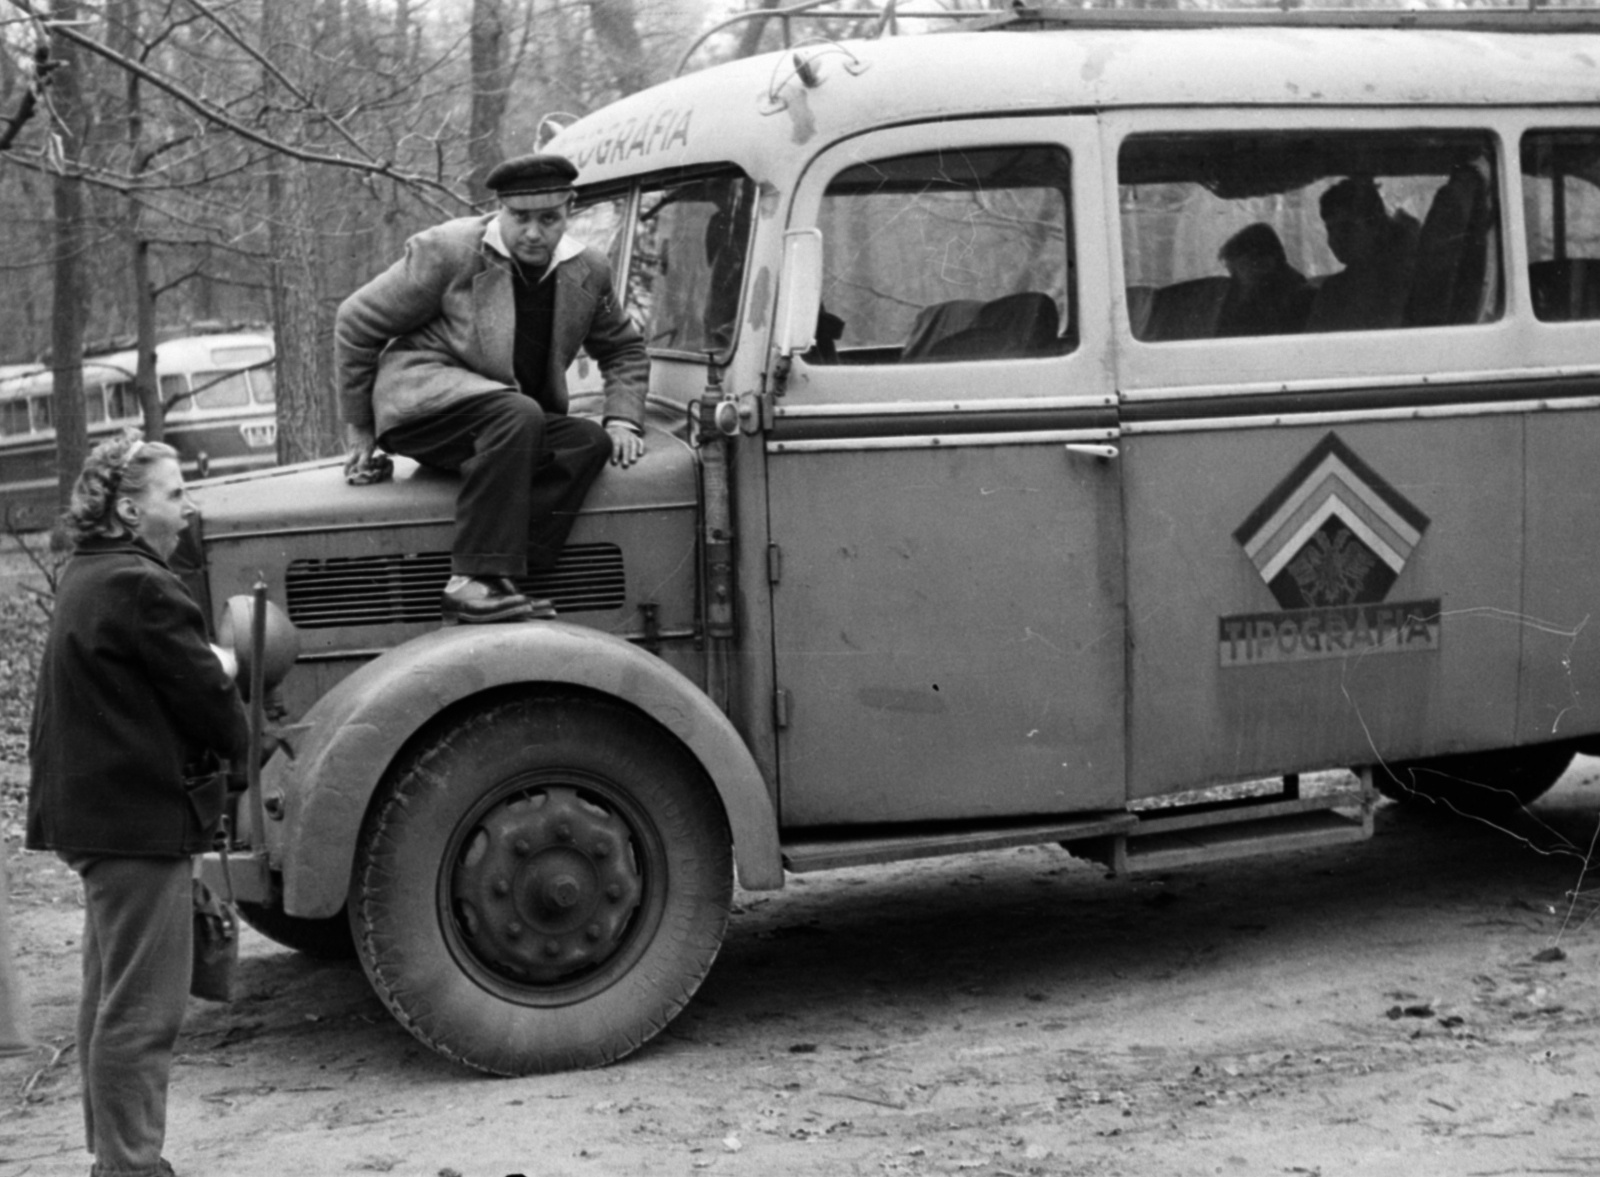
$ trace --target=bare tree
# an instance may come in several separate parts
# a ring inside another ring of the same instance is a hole
[[[70,504],[72,488],[87,451],[87,427],[83,393],[82,353],[85,330],[85,295],[84,256],[86,247],[84,193],[77,171],[88,133],[88,120],[80,73],[80,56],[75,45],[59,36],[52,39],[51,54],[60,65],[50,92],[54,129],[55,176],[52,187],[55,218],[52,334],[54,423],[57,433],[58,504],[63,510]],[[62,22],[78,19],[78,0],[57,0],[56,10]]]
[[[270,291],[277,354],[278,460],[290,463],[337,452],[341,443],[330,409],[332,401],[329,357],[322,322],[317,240],[312,216],[310,184],[303,161],[277,154],[269,159],[267,174]],[[309,26],[311,14],[303,0],[277,0],[262,7],[262,42],[266,61],[262,80],[265,105],[270,111],[284,102],[294,64],[290,28]],[[274,136],[287,143],[299,138],[298,116],[278,117]]]
[[[489,171],[503,159],[502,129],[514,67],[509,55],[507,18],[508,0],[473,0],[470,33],[471,100],[468,145],[470,164],[469,190],[476,203],[488,198],[485,181]]]

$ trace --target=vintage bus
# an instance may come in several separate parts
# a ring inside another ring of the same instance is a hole
[[[157,376],[166,414],[165,439],[178,450],[187,474],[196,478],[272,465],[277,459],[272,335],[261,330],[229,330],[167,339],[156,345]],[[0,507],[11,525],[25,529],[46,526],[55,513],[57,474],[53,404],[53,372],[48,364],[0,366]],[[91,443],[121,428],[143,425],[144,416],[133,382],[137,364],[136,351],[127,348],[86,355],[83,364],[85,407]]]
[[[1600,748],[1600,37],[1591,16],[1467,13],[1161,15],[1020,9],[958,32],[808,43],[635,94],[562,130],[550,144],[580,166],[575,233],[608,249],[651,349],[649,453],[631,470],[609,469],[591,493],[558,568],[525,587],[557,602],[555,622],[440,629],[455,485],[451,479],[397,462],[391,483],[347,487],[336,463],[221,480],[198,491],[203,517],[183,554],[197,590],[236,646],[256,651],[242,598],[260,581],[260,651],[246,660],[288,670],[273,702],[297,755],[275,755],[245,798],[234,833],[232,880],[250,918],[284,943],[327,953],[354,950],[383,1001],[418,1039],[447,1056],[496,1074],[600,1064],[627,1054],[688,1002],[721,943],[734,874],[746,889],[783,887],[793,873],[1028,843],[1061,847],[1121,874],[1358,841],[1371,835],[1376,794],[1485,813],[1533,803],[1578,752]]]

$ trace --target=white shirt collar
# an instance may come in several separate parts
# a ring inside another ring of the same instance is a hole
[[[541,280],[552,272],[556,266],[581,254],[585,248],[584,244],[570,234],[564,233],[553,253],[550,264],[541,276]],[[496,214],[491,216],[485,230],[483,240],[487,246],[507,259],[511,259],[512,255],[505,244],[501,233],[499,216]]]

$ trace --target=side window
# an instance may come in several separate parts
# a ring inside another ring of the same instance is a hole
[[[815,349],[805,358],[812,363],[873,364],[1037,357],[1067,353],[1078,343],[1070,221],[1070,160],[1059,147],[1022,145],[909,155],[852,166],[834,177],[823,195],[818,223],[824,242],[823,302]]]
[[[106,420],[106,406],[102,388],[97,385],[87,385],[84,392],[85,398],[86,422],[90,425],[102,423]]]
[[[23,398],[0,402],[0,435],[9,436],[19,436],[27,434],[30,430],[28,400]]]
[[[1469,324],[1496,320],[1504,309],[1493,139],[1480,132],[1319,133],[1146,135],[1129,137],[1118,155],[1120,216],[1130,329],[1135,338],[1149,342]]]
[[[37,432],[47,431],[52,428],[53,423],[52,412],[52,396],[47,395],[30,398],[33,430]]]
[[[188,381],[186,376],[182,374],[159,375],[159,385],[165,412],[169,415],[183,415],[192,412],[194,406],[189,394]]]
[[[194,390],[194,402],[198,409],[211,410],[242,407],[249,404],[250,394],[246,375],[242,372],[197,372],[192,375],[192,386]]]
[[[1521,146],[1522,189],[1528,240],[1530,282],[1535,313],[1543,321],[1600,319],[1600,131],[1533,131],[1524,136]]]
[[[120,381],[106,386],[106,397],[108,414],[111,418],[136,420],[142,418],[142,409],[132,381]]]
[[[254,402],[258,404],[267,405],[275,404],[275,371],[272,366],[252,368],[248,374]]]

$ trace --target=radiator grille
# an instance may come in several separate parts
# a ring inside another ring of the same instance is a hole
[[[287,612],[295,625],[308,629],[439,621],[440,594],[450,574],[450,556],[446,551],[407,554],[296,560],[290,563],[286,579]],[[516,580],[519,587],[531,596],[551,598],[560,614],[618,609],[625,603],[625,575],[621,549],[613,543],[567,545],[553,570]]]

